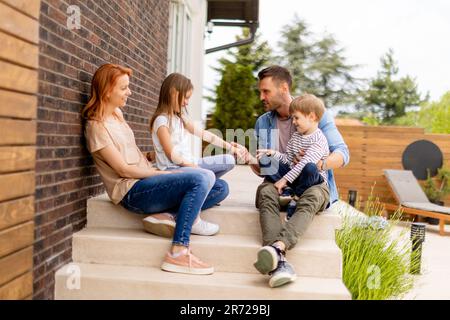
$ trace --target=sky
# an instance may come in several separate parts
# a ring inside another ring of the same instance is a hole
[[[380,67],[380,59],[391,47],[394,51],[394,58],[397,60],[401,76],[409,75],[415,78],[420,91],[424,94],[429,92],[432,100],[439,100],[444,93],[450,90],[450,0],[313,0],[260,0],[260,31],[262,40],[267,40],[272,48],[276,51],[283,26],[291,22],[295,13],[307,23],[313,33],[319,36],[325,32],[333,34],[345,51],[348,63],[362,66],[353,74],[358,77],[367,78],[375,77]],[[235,35],[241,33],[240,28],[214,27],[213,32],[206,36],[205,44],[207,48],[235,41]],[[218,74],[212,70],[210,66],[217,66],[217,60],[226,53],[222,51],[206,55],[204,75],[204,95],[209,94],[207,89],[213,89],[220,79]],[[203,100],[204,114],[212,105]]]

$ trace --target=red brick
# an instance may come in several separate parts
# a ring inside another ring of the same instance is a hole
[[[66,27],[66,10],[69,2],[62,0],[42,0],[40,20],[38,119],[36,176],[35,229],[36,241],[34,245],[34,299],[54,299],[54,272],[63,265],[71,261],[71,242],[72,234],[82,229],[86,223],[86,198],[105,192],[104,188],[86,148],[83,133],[83,122],[80,113],[90,94],[90,83],[93,74],[99,66],[107,62],[118,63],[131,67],[134,72],[131,85],[133,93],[126,110],[126,118],[135,133],[137,144],[143,152],[152,150],[148,123],[157,103],[160,84],[166,75],[169,0],[149,0],[138,4],[135,0],[126,0],[118,2],[106,0],[71,0],[70,4],[79,6],[81,10],[82,30],[69,31]]]

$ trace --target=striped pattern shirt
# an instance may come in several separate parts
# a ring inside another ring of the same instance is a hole
[[[298,132],[294,133],[288,143],[286,149],[286,153],[281,153],[277,151],[273,156],[274,158],[283,163],[289,165],[291,169],[284,177],[291,183],[297,178],[299,177],[303,169],[308,163],[312,163],[317,164],[319,160],[323,160],[329,156],[329,147],[326,138],[320,129],[318,129],[309,135],[303,135]],[[300,150],[304,150],[305,154],[297,165],[293,164],[293,160]],[[318,171],[324,179],[324,181],[327,181],[327,173],[323,170]]]

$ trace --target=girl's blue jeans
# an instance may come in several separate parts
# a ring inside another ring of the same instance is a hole
[[[184,169],[180,172],[159,175],[140,180],[130,189],[121,202],[122,206],[131,211],[141,214],[148,214],[164,212],[172,212],[177,214],[175,231],[172,243],[178,245],[189,246],[191,230],[193,223],[201,210],[208,209],[226,198],[229,192],[228,186],[226,182],[220,179],[212,183],[215,178],[211,171],[200,169]]]
[[[188,246],[189,242],[192,225],[201,210],[205,210],[210,208],[222,201],[229,195],[229,188],[227,182],[219,178],[234,168],[235,162],[234,157],[230,155],[219,155],[215,156],[202,158],[197,162],[200,168],[182,167],[169,168],[181,172],[168,175],[160,175],[141,180],[137,182],[124,198],[121,203],[125,208],[136,213],[145,214],[168,212],[176,215],[176,225],[173,243]]]
[[[233,169],[235,165],[235,159],[232,155],[228,154],[223,154],[225,155],[220,155],[204,157],[199,159],[198,163],[197,163],[199,167],[212,171],[215,175],[217,179],[219,178]]]

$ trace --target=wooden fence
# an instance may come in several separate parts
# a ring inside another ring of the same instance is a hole
[[[34,227],[35,159],[37,94],[38,84],[38,53],[40,0],[0,0],[0,107],[0,126],[1,130],[0,141],[0,299],[31,299],[33,291],[33,257]]]
[[[351,156],[350,164],[346,167],[335,171],[336,179],[341,199],[347,200],[349,190],[357,190],[359,199],[364,203],[370,194],[372,186],[374,189],[373,195],[380,198],[381,201],[386,202],[395,203],[383,174],[383,169],[403,169],[402,162],[402,154],[408,145],[418,140],[428,140],[436,144],[441,150],[444,156],[444,165],[450,167],[450,134],[426,134],[422,128],[371,126],[338,126],[350,150]],[[446,205],[450,205],[450,196],[445,199]]]

